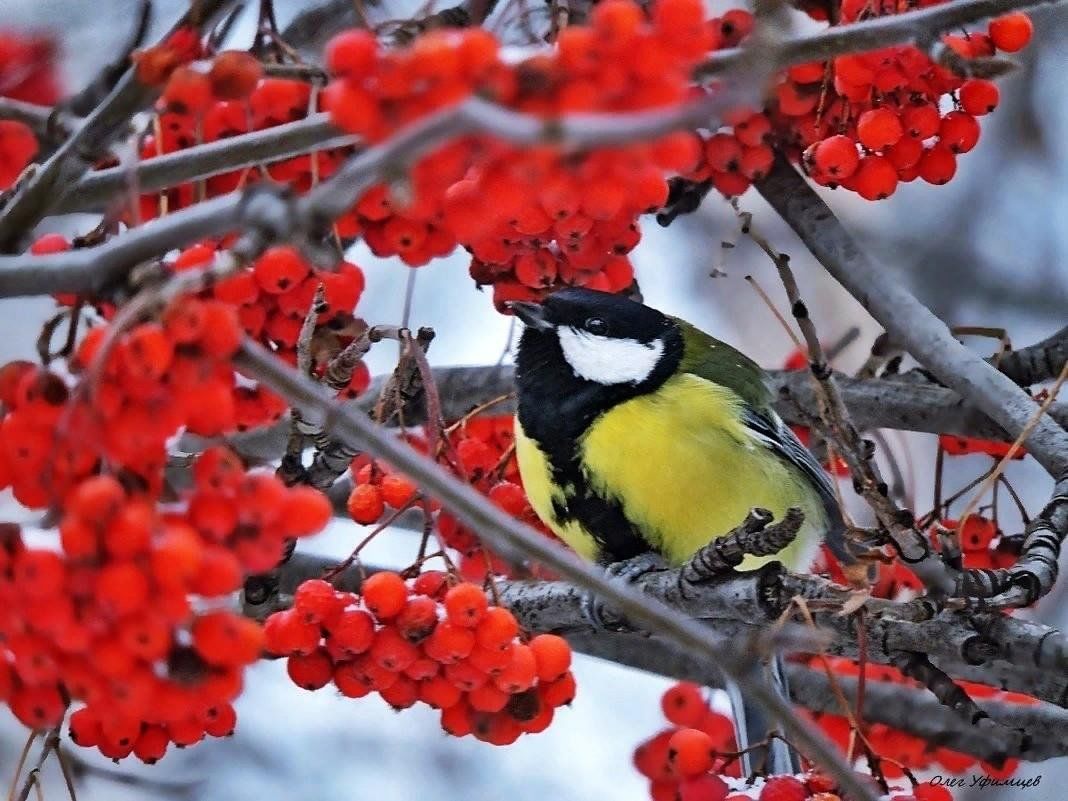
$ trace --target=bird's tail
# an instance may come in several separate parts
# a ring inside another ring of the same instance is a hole
[[[796,751],[780,738],[770,736],[778,731],[776,726],[759,707],[752,703],[747,703],[738,684],[728,679],[725,686],[731,705],[736,728],[739,751],[743,752],[741,767],[744,775],[752,775],[754,766],[772,775],[783,774],[796,774],[800,772],[800,758]],[[783,657],[776,653],[763,668],[767,682],[788,702],[790,695]],[[767,743],[756,747],[752,746],[760,743]]]

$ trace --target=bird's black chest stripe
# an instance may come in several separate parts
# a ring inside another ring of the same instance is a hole
[[[627,559],[651,549],[635,525],[628,519],[618,498],[602,496],[590,486],[577,453],[578,444],[573,440],[569,445],[560,442],[563,447],[549,449],[539,443],[547,457],[552,471],[554,484],[564,488],[565,501],[553,500],[553,515],[558,523],[577,522],[592,536],[599,546],[599,560],[607,564]]]
[[[577,522],[592,536],[599,546],[598,559],[606,564],[627,559],[651,549],[637,528],[627,517],[619,500],[613,497],[605,497],[592,488],[582,467],[580,445],[582,435],[600,415],[575,408],[550,410],[552,406],[530,403],[528,398],[520,402],[519,417],[525,433],[536,443],[547,459],[553,484],[563,489],[564,501],[553,500],[553,517],[558,524]],[[566,399],[560,406],[569,405]]]
[[[557,336],[528,329],[524,332],[518,356],[516,377],[519,391],[518,418],[525,434],[537,444],[549,462],[553,484],[564,489],[565,501],[554,503],[553,515],[558,524],[575,522],[581,525],[599,544],[599,560],[606,562],[620,561],[650,550],[650,546],[636,525],[628,519],[618,498],[603,496],[591,487],[581,464],[580,443],[583,435],[604,412],[627,400],[656,390],[672,375],[682,356],[682,338],[674,328],[664,332],[665,353],[648,378],[639,384],[603,385],[579,378],[564,359]]]

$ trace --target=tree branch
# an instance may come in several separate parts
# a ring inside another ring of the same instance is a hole
[[[840,55],[870,51],[894,45],[911,44],[925,45],[935,40],[940,33],[962,25],[1016,10],[1056,3],[1060,0],[958,0],[951,2],[898,14],[883,16],[847,25],[829,27],[817,33],[784,41],[774,56],[776,69],[796,64],[822,60]],[[732,68],[741,56],[740,49],[729,49],[715,52],[696,70],[696,77],[702,78],[714,76]]]
[[[821,198],[793,167],[779,160],[769,176],[756,185],[761,194],[794,230],[821,263],[884,327],[889,334],[946,385],[974,404],[1014,438],[1025,429],[1036,407],[1036,403],[1013,382],[955,339],[945,324],[908,292],[892,270],[871,260]],[[1043,418],[1025,441],[1028,450],[1056,480],[1068,475],[1068,433],[1052,420]]]
[[[54,213],[63,213],[99,209],[126,187],[131,177],[136,177],[139,190],[144,193],[158,191],[181,183],[207,178],[221,173],[287,158],[309,152],[358,144],[358,138],[340,132],[331,124],[328,113],[315,113],[304,119],[270,128],[224,139],[142,161],[131,169],[121,166],[90,172],[63,194],[56,204]]]
[[[886,664],[902,651],[922,647],[930,657],[958,679],[1000,683],[1005,689],[1030,693],[1060,705],[1023,706],[1003,703],[982,703],[981,708],[1002,725],[1028,732],[1030,742],[968,725],[924,689],[893,683],[869,682],[865,691],[864,720],[889,724],[940,745],[971,753],[993,763],[1011,755],[1036,760],[1068,753],[1068,711],[1062,708],[1068,701],[1068,642],[1054,629],[1009,617],[944,613],[923,619],[931,610],[921,602],[903,603],[873,599],[866,602],[863,616],[838,615],[850,592],[819,577],[788,573],[776,564],[754,572],[730,574],[680,590],[678,570],[650,573],[638,580],[640,590],[704,624],[722,642],[751,639],[758,630],[776,625],[795,597],[804,597],[819,626],[831,634],[829,653],[856,658],[858,654],[858,626],[864,626],[869,660]],[[592,628],[583,610],[583,592],[567,582],[498,581],[499,601],[513,610],[526,630],[563,632],[579,651],[633,667],[714,687],[722,687],[723,675],[707,659],[681,649],[661,636],[635,631],[610,632]],[[278,596],[265,607],[248,607],[246,613],[258,617],[287,606],[300,582],[321,576],[335,565],[335,560],[298,553],[279,572]],[[841,714],[822,671],[790,664],[789,677],[794,700],[815,712]],[[362,572],[352,567],[336,576],[339,588],[358,592]],[[856,681],[838,678],[850,700],[856,696]],[[608,619],[613,625],[628,626],[622,616]]]
[[[86,173],[100,153],[122,130],[133,115],[150,105],[159,95],[161,87],[149,87],[138,81],[134,68],[129,68],[104,100],[86,118],[84,122],[32,176],[0,212],[0,251],[10,251],[17,245],[17,239],[31,230],[54,206],[64,187],[72,185]],[[233,0],[200,0],[171,28],[171,32],[183,26],[202,27]]]
[[[1009,378],[955,339],[945,324],[913,296],[888,268],[871,260],[820,197],[794,168],[779,160],[768,177],[756,185],[761,194],[787,222],[826,269],[883,325],[889,335],[946,385],[979,408],[1013,437],[1023,437],[1029,451],[1054,479],[1053,497],[1039,516],[1027,526],[1023,551],[1014,567],[996,571],[963,571],[957,582],[956,592],[962,603],[1002,606],[1027,606],[1050,591],[1056,580],[1061,546],[1068,533],[1068,432],[1036,405],[1035,401]]]
[[[787,735],[807,756],[834,776],[845,790],[859,799],[874,801],[871,789],[861,784],[824,735],[799,719],[789,704],[764,681],[750,655],[729,652],[702,626],[632,586],[610,580],[598,567],[581,561],[567,549],[498,509],[475,489],[357,413],[324,396],[322,388],[252,342],[246,341],[235,360],[240,369],[288,399],[303,414],[311,411],[324,419],[324,429],[342,442],[381,458],[413,480],[431,496],[438,499],[463,523],[475,531],[484,542],[508,560],[536,560],[570,582],[568,592],[578,595],[577,586],[596,593],[603,602],[624,611],[628,618],[717,665],[741,687],[748,700],[781,724]]]
[[[304,245],[327,232],[332,221],[352,207],[359,197],[389,170],[404,170],[410,162],[442,143],[467,134],[483,133],[518,144],[552,144],[579,149],[646,140],[675,130],[716,124],[720,114],[743,100],[749,87],[659,110],[614,114],[576,114],[550,119],[510,110],[474,97],[429,116],[397,132],[393,137],[350,158],[330,179],[318,185],[291,206],[284,229],[289,238],[304,237]],[[87,292],[105,286],[139,261],[160,254],[182,243],[174,241],[179,235],[187,241],[228,232],[247,197],[263,196],[263,187],[253,187],[242,194],[233,193],[183,209],[94,248],[40,256],[28,254],[0,258],[0,298],[62,292]],[[138,246],[124,246],[123,239],[135,237]]]
[[[1068,360],[1068,327],[1067,325],[1045,339],[1033,345],[1004,354],[996,364],[999,370],[1021,386],[1028,386],[1050,380],[1057,377]],[[1068,426],[1065,420],[1059,420],[1063,426]]]

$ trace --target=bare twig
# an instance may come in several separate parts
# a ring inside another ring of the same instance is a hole
[[[0,212],[0,251],[10,251],[19,237],[27,233],[55,204],[62,192],[62,187],[71,185],[87,172],[103,148],[115,138],[134,114],[151,104],[159,94],[161,88],[146,86],[138,80],[133,69],[129,68],[108,95],[86,118],[80,128],[33,175]],[[230,0],[200,0],[172,28],[204,25],[229,4]]]

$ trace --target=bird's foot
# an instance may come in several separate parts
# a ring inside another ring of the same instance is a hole
[[[634,583],[647,574],[668,569],[667,561],[658,553],[649,551],[625,560],[612,563],[606,567],[606,572],[610,578],[630,584]],[[595,628],[610,631],[628,631],[632,628],[614,611],[607,608],[601,599],[592,593],[588,592],[582,596],[581,607],[583,615]]]

